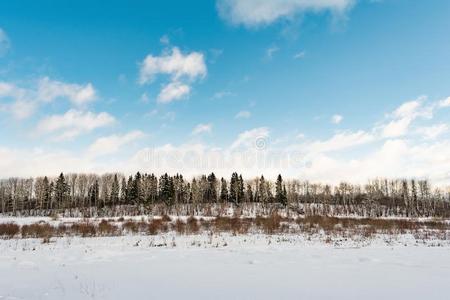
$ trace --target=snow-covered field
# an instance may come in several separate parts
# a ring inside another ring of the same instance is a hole
[[[449,299],[448,284],[450,280],[450,248],[448,244],[437,241],[418,243],[410,236],[406,235],[393,240],[389,237],[380,236],[370,242],[338,241],[329,243],[296,235],[272,236],[254,234],[250,235],[232,236],[228,234],[214,235],[179,236],[171,233],[160,236],[130,236],[91,238],[53,238],[51,243],[43,244],[41,239],[22,239],[0,240],[0,299],[230,299]]]

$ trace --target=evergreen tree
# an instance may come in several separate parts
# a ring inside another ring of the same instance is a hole
[[[136,198],[137,198],[136,189],[134,189],[134,184],[133,177],[131,176],[129,176],[127,184],[126,195],[126,204],[129,204],[127,205],[133,204]]]
[[[54,195],[56,204],[59,207],[65,207],[67,201],[69,196],[70,190],[69,186],[66,182],[64,175],[61,173],[56,182]]]
[[[220,200],[221,202],[225,202],[228,201],[228,197],[229,197],[228,193],[228,189],[226,180],[222,177],[221,180],[221,185]]]
[[[283,189],[283,182],[281,174],[280,176],[279,174],[276,181],[275,190],[276,194],[275,195],[275,200],[279,203],[286,205],[287,203],[286,191],[285,186]]]
[[[246,193],[246,200],[249,202],[253,202],[254,198],[252,188],[250,184],[247,184]]]
[[[217,202],[217,181],[216,177],[214,173],[212,173],[208,176],[207,181],[208,181],[207,196],[207,202]]]
[[[235,172],[234,172],[231,177],[230,184],[230,201],[231,201],[237,204],[239,201],[239,181],[238,174]]]
[[[113,181],[111,185],[111,193],[110,197],[111,201],[111,204],[114,205],[118,204],[119,200],[119,194],[120,190],[118,178],[116,173],[114,176],[114,177]]]

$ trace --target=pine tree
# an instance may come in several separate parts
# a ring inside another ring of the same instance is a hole
[[[238,184],[238,200],[239,202],[243,202],[245,198],[244,183],[242,175],[239,175]]]
[[[61,173],[56,182],[55,187],[55,201],[58,207],[64,207],[65,209],[65,205],[68,199],[70,191],[70,189],[68,185],[65,180],[63,173]]]
[[[283,181],[281,175],[278,175],[275,188],[276,189],[275,200],[279,203],[286,205],[287,203],[286,191],[285,186],[283,189]]]
[[[114,178],[111,187],[111,196],[110,194],[111,203],[113,206],[117,204],[119,201],[119,194],[120,190],[118,178],[116,173],[114,176]]]
[[[134,184],[133,177],[131,176],[129,176],[127,184],[126,195],[126,204],[130,205],[134,203],[135,199],[137,198],[136,191],[134,188]]]
[[[229,198],[227,184],[226,180],[222,177],[221,180],[221,185],[220,200],[221,202],[225,202],[228,201],[228,196]]]
[[[249,202],[253,202],[254,198],[253,200],[253,193],[252,188],[250,184],[247,184],[246,193],[246,200]]]
[[[231,177],[230,184],[230,201],[231,201],[237,204],[239,201],[239,181],[238,174],[235,172],[234,172]]]
[[[217,181],[216,177],[214,173],[212,173],[208,176],[207,181],[208,181],[207,196],[207,202],[211,203],[212,202],[217,202]]]

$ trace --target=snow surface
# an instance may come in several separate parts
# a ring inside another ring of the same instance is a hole
[[[162,236],[132,236],[89,238],[54,238],[50,244],[44,244],[38,239],[0,240],[0,299],[209,299],[449,299],[448,284],[450,280],[450,248],[448,244],[435,241],[417,243],[412,236],[407,235],[394,239],[387,237],[379,237],[370,242],[340,241],[329,243],[296,235],[275,236],[257,235],[232,236],[228,234],[216,235],[178,236],[171,232]]]

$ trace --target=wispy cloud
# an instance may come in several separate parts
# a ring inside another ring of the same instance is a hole
[[[294,54],[293,58],[296,59],[301,59],[305,57],[306,53],[305,51],[299,51],[301,52],[296,52],[298,53]]]
[[[80,107],[85,106],[89,103],[97,99],[97,93],[91,83],[83,84],[68,83],[56,80],[52,80],[47,77],[43,77],[37,80],[37,84],[28,85],[24,87],[18,85],[14,83],[6,82],[0,82],[0,98],[6,99],[5,103],[0,105],[0,110],[10,112],[16,119],[23,119],[28,117],[33,114],[38,107],[45,104],[53,102],[59,99],[65,99],[75,106]]]
[[[89,155],[95,157],[113,154],[117,152],[124,146],[132,142],[145,137],[145,135],[142,131],[136,130],[123,135],[117,135],[117,134],[99,138],[92,144],[89,146],[88,151]]]
[[[336,14],[343,14],[352,6],[355,1],[351,0],[285,0],[281,1],[277,0],[248,0],[244,1],[238,0],[218,0],[217,5],[218,11],[220,16],[227,21],[235,25],[243,25],[249,27],[255,27],[268,25],[282,19],[288,19],[306,12],[315,12],[330,11]]]
[[[44,134],[57,134],[52,139],[56,141],[61,141],[73,139],[81,134],[90,132],[95,129],[112,125],[115,121],[115,118],[108,113],[104,112],[98,114],[91,112],[86,112],[72,109],[61,115],[53,115],[46,117],[39,122],[37,126],[37,134],[41,135]]]
[[[204,133],[210,133],[212,130],[212,124],[210,123],[206,124],[198,124],[192,131],[192,135],[198,135]]]
[[[266,58],[270,60],[273,58],[274,54],[280,50],[277,46],[272,46],[267,49],[266,50]]]
[[[235,116],[236,119],[241,119],[250,118],[251,116],[251,112],[247,111],[239,111]]]
[[[343,118],[343,116],[338,114],[336,114],[332,116],[331,121],[334,124],[340,124],[342,122]]]

